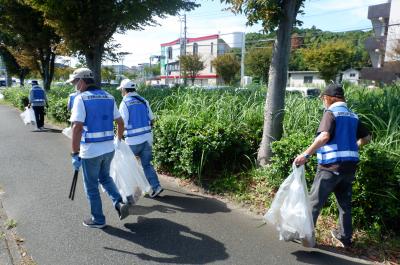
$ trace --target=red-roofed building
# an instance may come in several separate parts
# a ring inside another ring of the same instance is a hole
[[[218,77],[214,68],[211,63],[216,57],[225,53],[232,48],[220,35],[216,34],[215,35],[211,35],[194,38],[187,38],[186,49],[186,54],[198,54],[204,62],[205,67],[196,77],[195,84],[203,86],[221,84],[222,80]],[[160,61],[161,71],[161,84],[178,84],[183,83],[183,77],[180,72],[179,56],[184,54],[183,49],[184,45],[183,44],[184,39],[176,39],[176,40],[161,44],[161,57]],[[235,34],[243,34],[241,33],[232,33]]]

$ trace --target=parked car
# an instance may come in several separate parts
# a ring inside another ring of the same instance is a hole
[[[321,91],[319,88],[313,87],[286,87],[286,92],[288,93],[299,94],[304,97],[317,97],[320,95]]]
[[[6,87],[6,80],[0,80],[0,87]]]

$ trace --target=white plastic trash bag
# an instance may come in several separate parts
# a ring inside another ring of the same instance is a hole
[[[127,197],[133,195],[135,203],[142,195],[151,190],[151,187],[145,176],[142,168],[139,164],[135,156],[128,145],[122,141],[116,146],[114,157],[111,163],[110,171],[110,175],[113,179],[125,203],[127,201]]]
[[[293,164],[293,171],[285,180],[281,185],[268,211],[264,216],[265,221],[275,226],[279,233],[279,239],[287,241],[297,239],[301,240],[304,246],[309,247],[315,246],[314,227],[308,193],[305,178],[305,173],[304,166],[297,167]]]
[[[32,125],[36,124],[36,121],[34,112],[32,108],[28,108],[26,107],[24,112],[21,113],[20,116],[22,119],[25,125],[32,124]]]
[[[62,132],[64,135],[71,139],[72,139],[72,128],[70,127],[68,127],[64,129],[63,128]]]

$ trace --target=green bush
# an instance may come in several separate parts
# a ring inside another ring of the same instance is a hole
[[[353,189],[354,224],[365,228],[372,227],[380,227],[381,230],[391,230],[399,232],[398,227],[400,227],[400,163],[399,165],[400,156],[395,156],[386,151],[386,147],[378,143],[373,143],[364,147],[360,153],[360,161]]]
[[[207,91],[199,89],[175,89],[169,94],[162,91],[155,92],[163,103],[158,103],[157,100],[153,100],[142,93],[150,101],[157,111],[157,119],[154,132],[155,136],[154,150],[155,160],[159,168],[180,176],[201,176],[214,177],[222,172],[236,172],[241,170],[255,158],[255,152],[261,132],[262,124],[262,106],[263,96],[254,92],[252,96],[245,92],[234,92],[225,90],[213,91]]]
[[[49,97],[49,106],[47,109],[47,114],[51,116],[52,118],[58,122],[67,123],[70,117],[70,113],[67,109],[67,106],[68,98],[61,98]]]
[[[19,88],[8,88],[3,91],[4,99],[9,102],[14,106],[21,110],[22,110],[28,105],[29,101],[29,89],[22,87],[23,88],[17,87]]]
[[[267,178],[268,184],[277,189],[284,180],[289,175],[292,170],[292,165],[295,157],[303,152],[304,152],[305,148],[311,144],[313,140],[313,135],[307,135],[303,133],[296,133],[282,139],[273,143],[272,148],[274,155],[272,159],[272,162],[268,171]],[[316,169],[316,156],[312,156],[309,161],[305,166],[306,174],[306,178],[309,188],[315,175]]]

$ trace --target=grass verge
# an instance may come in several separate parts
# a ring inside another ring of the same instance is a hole
[[[334,244],[330,233],[331,229],[336,228],[336,220],[337,216],[329,215],[321,215],[317,223],[316,230],[316,235],[318,247],[326,250],[360,258],[387,265],[393,265],[400,264],[400,238],[392,234],[383,237],[372,229],[370,231],[360,230],[355,230],[353,236],[353,246],[349,249],[344,249]],[[238,176],[227,176],[217,179],[208,186],[209,191],[214,194],[219,196],[223,196],[260,215],[265,214],[271,203],[276,193],[261,176],[254,174],[252,178],[246,175]]]

